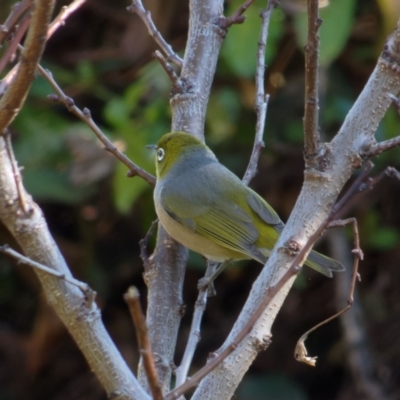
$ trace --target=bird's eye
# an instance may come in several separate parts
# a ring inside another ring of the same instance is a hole
[[[165,152],[163,148],[159,148],[157,151],[157,157],[158,161],[162,161],[164,157],[165,153]]]

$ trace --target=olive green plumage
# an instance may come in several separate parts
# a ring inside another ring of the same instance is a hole
[[[205,145],[193,136],[183,132],[173,132],[164,135],[157,144],[156,167],[157,181],[154,194],[156,212],[163,226],[173,238],[188,248],[205,256],[210,260],[221,262],[228,260],[253,259],[265,263],[284,226],[277,214],[268,203],[219,162],[213,152]],[[332,276],[332,271],[343,271],[343,265],[312,250],[305,264],[328,277]]]

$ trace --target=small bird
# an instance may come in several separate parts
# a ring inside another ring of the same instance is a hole
[[[147,146],[156,150],[156,172],[157,180],[154,192],[154,199],[156,212],[163,226],[172,238],[188,248],[204,256],[210,261],[223,262],[245,259],[253,259],[264,264],[284,227],[283,223],[270,205],[255,192],[247,186],[234,174],[219,162],[213,152],[202,142],[190,134],[183,132],[173,132],[163,135],[157,145]],[[341,271],[345,268],[338,262],[312,250],[304,264],[329,277],[332,277],[332,271]]]

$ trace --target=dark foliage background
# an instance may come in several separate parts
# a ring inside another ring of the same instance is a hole
[[[23,167],[24,184],[42,207],[51,230],[76,277],[87,282],[97,292],[106,325],[128,363],[135,369],[138,361],[134,329],[122,296],[129,285],[139,287],[145,307],[146,289],[142,277],[143,270],[138,244],[155,218],[151,188],[138,178],[125,178],[126,168],[118,163],[97,144],[92,133],[62,107],[49,101],[45,96],[52,91],[46,82],[37,77],[23,110],[12,127],[17,158]],[[170,114],[168,103],[170,84],[164,72],[150,56],[156,47],[140,20],[126,11],[127,2],[120,0],[88,0],[49,41],[42,64],[52,71],[57,81],[79,106],[90,108],[94,118],[104,130],[136,163],[154,173],[153,155],[144,148],[169,130]],[[306,269],[298,278],[273,328],[273,341],[268,351],[260,354],[238,390],[237,399],[341,400],[375,398],[355,376],[358,368],[349,364],[348,340],[338,320],[311,334],[308,343],[310,353],[319,357],[316,369],[297,363],[293,357],[294,346],[299,336],[312,326],[346,305],[346,298],[338,295],[343,282],[336,276],[331,280]],[[37,281],[32,271],[0,256],[0,400],[38,399],[43,400],[102,399],[106,396],[63,326],[43,298]],[[371,362],[372,377],[388,399],[400,398],[400,293],[398,289],[400,248],[400,183],[386,178],[348,213],[358,219],[365,258],[360,267],[362,280],[358,285],[361,314],[352,332],[365,338],[370,358],[359,366],[360,370]],[[286,220],[296,200],[303,179],[302,130],[304,63],[302,49],[305,21],[302,1],[283,0],[271,23],[266,89],[271,94],[265,136],[266,147],[259,162],[259,173],[251,184],[277,211]],[[325,140],[332,138],[371,73],[387,35],[392,31],[400,13],[400,6],[396,0],[331,0],[331,5],[321,10],[321,106],[320,123]],[[252,147],[255,119],[253,108],[255,59],[259,26],[258,10],[265,3],[258,1],[248,10],[246,23],[231,28],[223,46],[207,116],[206,141],[222,162],[239,175],[244,173]],[[232,326],[261,267],[253,262],[243,262],[228,269],[216,282],[217,296],[209,299],[194,367],[201,366],[209,353],[221,344]],[[151,0],[145,3],[159,29],[179,53],[183,51],[188,20],[188,2]],[[200,257],[192,254],[188,267],[184,293],[187,309],[181,328],[176,357],[177,365],[183,353],[197,291],[197,280],[202,276],[204,264]],[[400,122],[396,110],[391,109],[377,132],[379,141],[399,134]],[[319,242],[318,249],[330,255],[336,240],[344,236],[349,258],[352,240],[352,230],[341,229],[336,237]],[[374,174],[390,165],[400,168],[400,150],[392,150],[375,160]],[[5,20],[13,1],[1,0],[0,21]],[[16,244],[4,228],[0,225],[0,243]],[[236,0],[226,3],[226,14],[232,12],[241,2]],[[59,0],[58,8],[67,3]],[[351,268],[351,257],[345,264]]]

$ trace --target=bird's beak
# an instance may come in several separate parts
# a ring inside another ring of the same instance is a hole
[[[146,145],[145,147],[148,149],[153,150],[157,150],[157,145],[151,144],[153,145]]]

